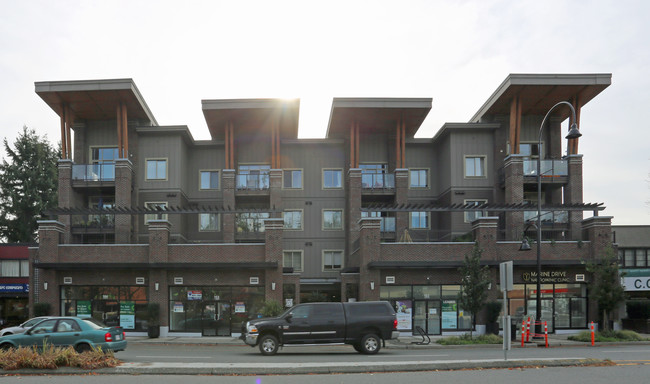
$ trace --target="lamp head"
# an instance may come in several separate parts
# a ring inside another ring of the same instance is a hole
[[[571,124],[569,131],[566,137],[566,139],[575,139],[581,137],[582,135],[580,132],[576,123],[572,123],[574,124]]]
[[[529,251],[532,249],[526,237],[524,237],[520,246],[519,251]]]

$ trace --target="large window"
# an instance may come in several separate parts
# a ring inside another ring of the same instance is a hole
[[[146,159],[146,180],[167,180],[167,159]]]
[[[302,170],[298,169],[292,169],[290,170],[283,170],[283,188],[288,189],[302,189]]]
[[[240,190],[265,190],[270,188],[270,165],[252,164],[249,165],[240,165],[236,179],[236,188]]]
[[[284,217],[284,229],[291,230],[302,230],[302,216],[303,210],[286,210],[283,215]]]
[[[343,252],[339,250],[323,250],[323,271],[333,271],[342,269],[343,256]]]
[[[165,213],[162,213],[162,211],[166,211],[168,206],[168,202],[145,202],[144,205],[146,209],[157,210],[161,210],[161,212],[159,213],[144,214],[145,225],[147,225],[150,220],[167,220],[169,216]]]
[[[323,210],[323,219],[322,226],[323,230],[343,230],[343,211],[339,209],[336,210]]]
[[[91,153],[92,163],[114,162],[118,157],[118,147],[91,147]]]
[[[619,249],[619,256],[621,265],[628,268],[633,267],[645,267],[650,266],[650,249],[640,248],[635,249]]]
[[[0,260],[0,277],[29,277],[29,264],[28,260]]]
[[[342,169],[323,169],[323,189],[342,189]]]
[[[293,272],[299,272],[303,271],[303,252],[294,250],[295,251],[283,251],[283,267],[289,268],[293,268]]]
[[[486,160],[485,156],[465,156],[465,177],[470,178],[482,178],[486,177],[485,164]]]
[[[410,218],[409,223],[410,221],[410,229],[429,229],[429,216],[428,212],[410,212],[409,214]]]
[[[215,213],[200,213],[199,216],[199,231],[218,231],[220,227],[219,224],[219,214]]]
[[[409,178],[410,188],[428,188],[428,169],[409,169]]]
[[[466,211],[464,214],[464,221],[470,223],[481,217],[483,217],[483,211],[477,211],[479,210],[475,211]],[[487,200],[483,199],[481,200],[464,200],[464,204],[469,205],[478,206],[487,203]]]
[[[200,171],[200,189],[202,190],[219,189],[219,171],[211,170],[207,170],[205,171]]]
[[[237,232],[242,233],[257,233],[265,231],[264,220],[270,217],[269,212],[251,212],[249,213],[240,213],[236,215],[236,220]]]

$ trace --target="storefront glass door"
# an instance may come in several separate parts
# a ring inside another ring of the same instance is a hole
[[[428,335],[437,335],[441,334],[441,320],[440,315],[441,307],[440,300],[430,300],[426,301],[415,301],[414,304],[413,327],[415,335],[415,327],[420,326]]]

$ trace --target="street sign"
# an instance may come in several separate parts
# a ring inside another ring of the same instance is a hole
[[[500,263],[500,287],[501,291],[509,291],[513,290],[513,262],[511,261]]]

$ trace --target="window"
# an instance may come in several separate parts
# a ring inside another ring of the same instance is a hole
[[[480,178],[486,177],[485,166],[485,156],[465,156],[465,177],[469,178],[473,177]]]
[[[323,230],[343,230],[343,210],[323,210]]]
[[[167,180],[167,159],[147,159],[146,162],[146,180]]]
[[[323,250],[323,271],[329,271],[340,270],[342,267],[342,263],[343,255],[342,251],[338,250]]]
[[[302,170],[283,170],[283,188],[288,189],[302,189]]]
[[[302,210],[288,210],[283,213],[284,219],[284,229],[293,230],[302,230]]]
[[[540,149],[544,150],[543,149],[543,142],[541,147],[539,148],[538,149],[538,144],[537,142],[533,143],[526,143],[522,142],[521,144],[520,142],[519,154],[530,158],[531,157],[538,157],[540,153],[544,153],[539,150]]]
[[[240,165],[236,179],[236,188],[242,190],[264,190],[269,188],[270,184],[269,176],[270,172],[270,165],[258,165],[252,164],[250,165]]]
[[[409,172],[410,188],[428,188],[428,169],[410,169]]]
[[[219,171],[200,171],[200,189],[203,190],[215,189],[219,189]]]
[[[0,260],[0,277],[29,277],[29,264],[28,260]]]
[[[199,231],[218,231],[220,226],[219,225],[219,215],[216,213],[200,213],[199,216]]]
[[[94,146],[91,150],[91,155],[92,163],[114,162],[119,156],[117,147],[105,147],[99,148]]]
[[[342,169],[323,169],[323,189],[342,189]]]
[[[464,213],[464,221],[470,223],[481,217],[483,217],[483,211],[467,211],[465,212]],[[487,203],[487,200],[464,200],[464,204],[470,205],[474,205],[476,206]]]
[[[303,251],[283,251],[283,267],[289,268],[293,268],[294,272],[299,272],[303,271]]]
[[[265,232],[264,220],[270,217],[269,213],[265,212],[252,212],[248,213],[241,213],[236,215],[236,222],[237,232],[242,233],[254,233]]]
[[[645,267],[650,266],[650,251],[647,249],[641,248],[639,249],[619,249],[619,253],[620,261],[624,267]]]
[[[426,229],[429,227],[429,223],[428,212],[410,212],[410,228],[413,229]]]
[[[153,210],[158,209],[165,211],[167,210],[168,204],[167,202],[145,202],[144,204],[145,208]],[[154,213],[150,214],[145,214],[145,225],[147,225],[150,220],[167,220],[169,216],[165,213]]]

